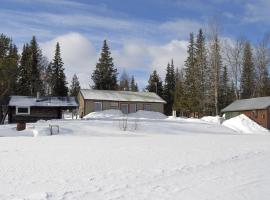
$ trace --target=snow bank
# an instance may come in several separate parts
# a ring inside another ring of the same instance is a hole
[[[212,123],[221,124],[224,120],[224,118],[219,116],[205,116],[201,118],[201,120]]]
[[[123,114],[120,110],[112,109],[108,109],[110,110],[106,110],[97,112],[92,112],[82,118],[86,119],[99,118],[118,118],[123,116]]]
[[[222,125],[232,129],[240,133],[248,133],[246,134],[255,133],[269,133],[269,131],[255,122],[245,115],[243,114],[240,115],[230,119],[223,122]]]
[[[140,110],[135,113],[131,113],[127,116],[129,117],[134,118],[151,119],[166,119],[167,117],[167,116],[159,112],[148,111]]]

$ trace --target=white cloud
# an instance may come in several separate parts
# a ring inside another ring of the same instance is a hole
[[[68,34],[57,37],[54,39],[44,43],[41,43],[41,47],[44,55],[48,57],[50,61],[53,59],[55,48],[56,43],[59,42],[61,49],[61,55],[64,63],[65,71],[67,75],[69,82],[75,72],[77,74],[81,83],[82,87],[89,87],[90,76],[95,66],[97,59],[97,54],[96,50],[90,41],[79,33],[70,33]]]
[[[150,72],[154,69],[158,70],[159,74],[164,77],[167,64],[173,58],[176,67],[182,67],[186,58],[187,41],[183,41],[173,40],[166,44],[148,44],[145,42],[133,40],[133,41],[124,42],[122,47],[116,50],[112,49],[112,55],[115,65],[120,73],[125,67],[130,73],[137,72],[142,72],[140,77],[135,77],[138,82],[138,84],[144,87],[147,81]],[[95,49],[91,41],[79,33],[70,33],[54,38],[54,39],[40,44],[44,55],[52,60],[54,55],[56,42],[60,42],[61,54],[64,63],[65,71],[67,76],[69,82],[75,72],[78,76],[82,87],[88,88],[91,80],[90,76],[95,67],[99,54],[100,49]]]
[[[264,22],[269,23],[269,19],[270,15],[269,13],[270,5],[270,1],[268,0],[257,0],[256,2],[250,3],[246,3],[245,6],[245,16],[243,17],[243,21],[246,22],[252,23],[259,22]]]

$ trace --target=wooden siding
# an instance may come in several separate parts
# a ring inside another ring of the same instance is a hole
[[[62,112],[60,108],[56,107],[31,107],[30,110],[30,115],[16,115],[16,108],[14,107],[9,107],[9,123],[26,122],[35,122],[39,120],[62,119]]]
[[[163,113],[164,111],[164,104],[162,103],[158,103],[140,102],[130,102],[120,101],[122,102],[116,101],[111,101],[93,100],[84,100],[81,94],[79,94],[79,111],[81,115],[83,112],[83,116],[84,116],[92,112],[94,112],[94,102],[102,102],[102,110],[115,109],[120,109],[120,104],[128,104],[130,108],[130,104],[136,104],[137,106],[137,110],[142,110],[144,109],[144,105],[147,104],[151,105],[151,111],[159,112]],[[112,103],[115,104],[119,105],[118,106],[117,108],[111,105]]]

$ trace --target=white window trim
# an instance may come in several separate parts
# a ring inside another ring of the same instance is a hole
[[[94,109],[95,109],[95,104],[101,104],[101,111],[103,111],[103,106],[102,102],[94,102]],[[99,112],[95,110],[94,111],[95,112]]]
[[[30,115],[30,106],[16,106],[16,115]],[[20,108],[27,108],[28,110],[28,112],[26,113],[19,113],[18,110]]]

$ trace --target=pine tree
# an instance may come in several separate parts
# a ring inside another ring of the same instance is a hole
[[[57,42],[56,46],[55,55],[52,64],[52,86],[52,95],[57,96],[66,96],[68,95],[68,91],[66,79],[63,66],[64,64],[61,57],[60,46],[58,42]]]
[[[155,69],[151,75],[150,75],[146,89],[149,92],[154,92],[160,96],[162,96],[163,92],[162,81],[158,74],[156,70]]]
[[[39,91],[42,95],[44,93],[44,89],[41,78],[41,68],[40,63],[41,55],[41,51],[38,46],[35,36],[34,35],[31,41],[30,40],[31,58],[31,70],[30,85],[31,89],[30,90],[32,96],[35,96]]]
[[[125,70],[124,70],[122,74],[121,75],[120,79],[119,90],[125,91],[129,91],[130,90],[130,86],[129,85],[130,79],[128,75]]]
[[[111,53],[108,45],[107,44],[106,40],[104,40],[101,55],[97,64],[96,63],[96,68],[93,73],[91,77],[94,83],[93,89],[104,90],[117,90],[118,87],[117,82],[117,74],[118,76],[117,70],[114,66],[113,62],[113,58],[111,57]]]
[[[173,109],[182,116],[183,116],[186,111],[185,108],[188,107],[183,104],[187,101],[184,100],[184,77],[183,72],[180,72],[178,68],[176,68],[175,75],[175,89],[174,96]]]
[[[168,63],[166,73],[164,84],[163,92],[163,96],[164,100],[168,103],[165,106],[165,114],[170,115],[172,112],[173,102],[174,98],[175,86],[175,74],[173,61],[172,59],[171,63],[172,64]]]
[[[77,97],[80,90],[80,84],[78,78],[76,74],[73,75],[75,76],[73,76],[70,88],[70,96],[72,96]]]
[[[246,42],[244,49],[243,62],[242,70],[241,83],[241,98],[250,98],[254,96],[255,90],[255,72],[253,60],[252,50],[249,42]]]
[[[134,76],[132,76],[130,84],[130,90],[134,92],[137,92],[138,90],[137,82],[136,84],[135,81]]]
[[[30,96],[31,94],[31,81],[30,83],[31,76],[30,71],[31,73],[31,59],[30,61],[31,55],[31,50],[28,44],[27,44],[23,46],[22,57],[21,55],[20,64],[18,70],[18,81],[17,94],[26,96]]]

